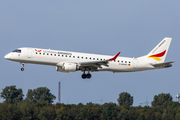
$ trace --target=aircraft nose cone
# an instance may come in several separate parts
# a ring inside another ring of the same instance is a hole
[[[10,60],[10,55],[8,54],[3,57],[8,60],[9,58]]]

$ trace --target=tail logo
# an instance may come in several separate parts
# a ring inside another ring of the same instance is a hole
[[[166,50],[158,54],[152,55],[151,55],[147,58],[152,58],[158,61],[159,61],[163,60],[158,57],[163,57],[165,55],[166,51]]]

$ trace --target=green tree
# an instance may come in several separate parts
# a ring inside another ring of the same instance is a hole
[[[154,99],[151,104],[152,104],[153,107],[163,107],[163,108],[167,107],[168,103],[172,102],[172,96],[168,93],[169,94],[160,93],[162,94],[158,94],[158,96],[156,95],[155,94]]]
[[[119,94],[119,98],[117,99],[119,106],[128,107],[130,107],[133,103],[133,96],[132,96],[128,93],[126,92],[122,92],[124,93]]]
[[[154,113],[155,115],[155,119],[153,120],[161,120],[162,115],[161,114],[160,112],[156,112]]]
[[[176,113],[175,118],[175,120],[180,120],[180,113]]]
[[[101,112],[101,105],[97,104],[94,104],[91,109],[92,109],[94,120],[100,120]]]
[[[70,119],[67,111],[65,107],[63,106],[59,107],[61,108],[56,109],[56,119],[54,120],[69,120]]]
[[[44,87],[40,87],[38,88],[33,90],[29,89],[26,96],[27,96],[25,100],[33,103],[38,103],[42,105],[51,104],[55,101],[52,101],[56,98],[51,92],[50,94],[50,90],[48,88]]]
[[[177,102],[171,101],[173,102],[169,102],[167,106],[168,108],[173,109],[174,109],[180,106],[180,103],[178,102]]]
[[[118,116],[117,114],[119,120],[129,120],[128,111],[129,110],[124,107],[121,107],[120,111],[118,112]]]
[[[40,106],[36,106],[35,108],[34,106],[33,115],[33,119],[35,120],[39,120],[38,117],[39,114],[42,107]]]
[[[39,120],[54,120],[56,117],[56,112],[52,106],[45,106],[43,107],[42,107],[40,111],[38,116]]]
[[[16,89],[16,86],[6,86],[1,93],[1,98],[5,99],[5,101],[6,103],[17,104],[21,101],[23,100],[23,96],[24,96],[22,92],[22,89]]]
[[[128,119],[132,120],[136,120],[137,119],[139,115],[139,111],[138,111],[137,107],[131,107],[128,111],[127,116],[128,114]],[[120,108],[123,110],[125,108]],[[121,110],[120,112],[122,112]],[[126,113],[125,112],[125,114],[126,114]]]
[[[118,106],[114,103],[105,103],[104,105],[103,103],[102,110],[101,119],[104,120],[116,120],[117,118],[117,111],[116,106]]]
[[[23,101],[20,102],[19,107],[22,114],[21,120],[33,120],[36,118],[33,117],[34,111],[34,106],[36,106],[32,103],[28,101],[23,100]]]
[[[14,104],[10,104],[5,102],[4,103],[0,103],[0,120],[20,120],[21,119],[21,115],[22,115],[19,109],[18,110],[18,106]]]
[[[80,120],[94,120],[93,113],[91,107],[88,105],[85,106],[81,108],[79,113],[77,115],[75,119]]]
[[[144,113],[142,114],[140,114],[137,118],[137,120],[144,120]]]

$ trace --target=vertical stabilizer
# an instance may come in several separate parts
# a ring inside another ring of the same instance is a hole
[[[150,61],[154,62],[163,63],[164,62],[169,48],[172,38],[169,38],[167,37],[165,38],[151,51],[147,56]]]

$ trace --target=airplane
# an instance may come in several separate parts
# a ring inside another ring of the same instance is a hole
[[[48,49],[32,48],[27,47],[19,48],[13,51],[6,55],[5,56],[4,58],[11,61],[20,62],[22,65],[21,71],[24,71],[24,67],[25,63],[35,64],[46,65],[56,66],[56,71],[69,73],[70,72],[82,71],[83,73],[81,77],[84,79],[88,78],[88,79],[92,77],[90,73],[90,72],[103,71],[110,71],[114,73],[119,72],[132,72],[157,69],[172,67],[172,63],[174,63],[174,61],[168,62],[164,62],[171,42],[172,38],[165,37],[149,54],[136,58],[123,57],[119,57],[120,52],[114,56],[95,54],[84,53],[74,52],[55,50]],[[85,73],[87,70],[87,74]]]

